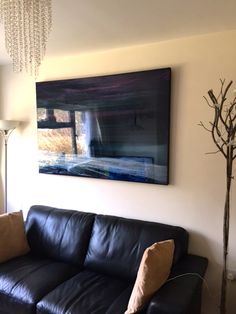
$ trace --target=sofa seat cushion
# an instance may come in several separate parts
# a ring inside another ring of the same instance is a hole
[[[123,314],[127,306],[132,287],[128,282],[115,278],[84,270],[69,280],[62,284],[40,301],[37,306],[37,313],[49,314],[76,314],[80,313],[85,314],[119,314],[117,313]],[[116,311],[119,307],[119,312]]]
[[[45,295],[66,280],[70,278],[78,272],[77,268],[67,264],[53,261],[54,260],[36,258],[31,255],[27,255],[13,259],[5,263],[0,264],[0,299],[1,311],[8,313],[26,314],[31,313],[35,313],[36,307],[36,303]]]

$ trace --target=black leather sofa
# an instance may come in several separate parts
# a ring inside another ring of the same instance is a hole
[[[0,265],[0,313],[21,314],[37,313],[44,314],[124,314],[127,306],[141,258],[145,248],[158,241],[166,239],[174,239],[175,243],[174,260],[170,278],[178,277],[165,283],[153,297],[141,313],[152,314],[199,314],[201,310],[201,295],[202,281],[198,275],[204,276],[207,265],[207,259],[199,256],[187,254],[188,234],[183,228],[162,224],[122,218],[118,217],[94,214],[36,205],[32,207],[29,212],[26,223],[27,236],[31,250],[28,255],[16,258]]]

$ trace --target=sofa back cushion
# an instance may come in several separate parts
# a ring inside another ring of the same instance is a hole
[[[188,241],[188,233],[184,229],[180,227],[163,224],[123,218],[103,215],[97,215],[94,222],[92,234],[85,262],[85,267],[108,275],[116,276],[120,276],[124,278],[134,280],[136,276],[142,256],[146,248],[157,242],[169,239],[173,239],[175,243],[175,249],[173,263],[174,264],[185,254],[187,253]]]
[[[94,220],[94,214],[81,212],[72,210],[68,210],[38,205],[36,205],[31,207],[30,211],[29,211],[26,223],[26,229],[29,245],[33,254],[51,258],[64,262],[68,262],[78,266],[82,266],[85,258],[91,233],[92,227]]]

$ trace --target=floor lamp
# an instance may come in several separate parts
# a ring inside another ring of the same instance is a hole
[[[7,153],[8,140],[10,135],[14,129],[18,126],[20,122],[19,121],[9,120],[0,120],[0,132],[4,140],[5,148],[5,171],[4,176],[5,174],[4,191],[4,213],[6,213],[8,212],[7,205],[7,159],[8,151]]]

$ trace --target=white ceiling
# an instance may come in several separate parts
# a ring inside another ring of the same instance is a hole
[[[236,29],[236,0],[53,0],[53,28],[48,42],[47,53],[48,57],[77,54],[83,52],[98,50],[104,50],[119,47],[154,42],[195,35]],[[9,63],[10,61],[5,51],[3,28],[1,24],[0,29],[0,64]]]

